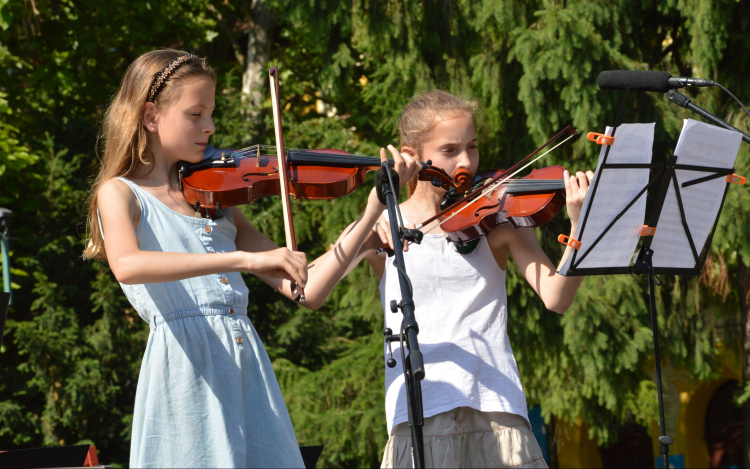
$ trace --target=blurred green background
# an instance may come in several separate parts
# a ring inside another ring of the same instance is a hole
[[[597,90],[597,73],[614,69],[656,70],[717,80],[745,102],[749,100],[750,3],[731,0],[514,1],[510,0],[288,0],[250,1],[0,0],[0,206],[13,210],[11,252],[14,298],[0,355],[0,449],[91,442],[98,447],[100,462],[127,467],[134,395],[148,328],[128,303],[106,264],[81,260],[85,234],[84,199],[98,169],[97,140],[102,115],[128,65],[142,52],[162,47],[180,48],[205,56],[218,72],[215,146],[240,147],[273,143],[267,68],[279,65],[286,146],[303,148],[337,148],[364,155],[377,155],[378,147],[398,143],[395,122],[411,95],[437,88],[476,98],[483,104],[480,138],[481,168],[508,167],[568,123],[584,134],[612,123],[621,93]],[[512,263],[508,274],[509,332],[530,407],[540,405],[547,421],[586,422],[588,436],[604,448],[618,440],[619,430],[629,425],[650,426],[656,419],[655,383],[647,370],[652,354],[646,279],[629,276],[588,277],[572,308],[563,317],[547,311]],[[320,311],[308,311],[284,299],[253,277],[246,277],[252,295],[249,313],[273,361],[300,444],[326,444],[319,467],[377,467],[387,438],[384,412],[382,314],[376,279],[369,266],[361,266],[343,280]],[[657,292],[663,359],[700,382],[715,379],[721,354],[732,348],[741,354],[750,290],[750,192],[737,185],[729,193],[705,271],[699,278],[666,277]],[[368,190],[363,187],[349,197],[331,201],[292,202],[300,247],[311,259],[323,253],[364,207]],[[688,111],[668,102],[662,93],[639,93],[631,98],[625,122],[656,122],[655,160],[662,161],[672,149]],[[719,89],[683,90],[699,105],[747,132],[748,117]],[[561,164],[570,170],[593,169],[598,147],[581,138],[547,156],[542,165]],[[242,208],[259,229],[280,244],[284,240],[278,197]],[[537,231],[541,243],[555,263],[563,252],[555,236],[569,231],[563,214]],[[738,174],[750,175],[747,144],[737,159]],[[748,398],[743,383],[735,397],[741,405]]]

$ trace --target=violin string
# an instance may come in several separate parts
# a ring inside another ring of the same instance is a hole
[[[575,136],[575,134],[568,137],[558,144],[546,152],[535,158],[503,179],[490,185],[490,187],[482,191],[480,195],[479,195],[456,211],[451,213],[451,215],[440,221],[429,229],[423,233],[426,234],[438,227],[452,218],[482,197],[494,191],[498,187],[517,174],[543,157],[557,148]],[[421,229],[424,225],[420,224],[415,229]]]

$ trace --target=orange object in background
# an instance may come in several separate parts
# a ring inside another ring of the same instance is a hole
[[[98,466],[99,464],[97,452],[95,446],[90,446],[84,463],[82,467],[89,467]]]

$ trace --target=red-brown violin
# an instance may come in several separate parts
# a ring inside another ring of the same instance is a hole
[[[474,178],[476,190],[480,195],[464,210],[460,212],[449,209],[439,218],[442,222],[440,226],[445,235],[452,241],[459,244],[464,244],[487,234],[498,225],[509,223],[515,228],[540,226],[553,219],[565,205],[565,188],[563,178],[564,167],[556,165],[533,170],[526,177],[509,179],[492,190],[488,190],[486,194],[481,194],[485,185],[485,181],[489,181],[506,172],[502,170],[486,170],[479,173]],[[457,214],[451,217],[452,212]]]
[[[254,203],[257,198],[281,194],[279,175],[279,165],[275,147],[258,145],[242,150],[216,149],[208,148],[206,160],[196,164],[182,163],[179,171],[181,187],[186,200],[197,208],[220,208]],[[297,199],[313,200],[332,199],[351,194],[364,180],[367,172],[379,169],[382,161],[378,158],[352,155],[344,151],[331,149],[309,150],[286,149],[286,156],[289,193]],[[459,175],[457,182],[443,170],[422,162],[423,168],[418,177],[446,190],[453,188],[463,193],[470,187],[471,179],[468,173]]]
[[[460,246],[487,235],[492,229],[501,224],[510,223],[514,228],[541,226],[555,217],[565,204],[565,187],[563,178],[564,168],[556,165],[533,170],[525,177],[513,178],[513,176],[569,139],[576,135],[576,130],[568,126],[539,148],[507,170],[485,170],[478,173],[474,178],[472,190],[463,194],[450,190],[443,199],[440,212],[417,226],[418,230],[438,219],[438,222],[433,228],[440,226],[448,239]],[[550,150],[523,166],[521,166],[548,145],[567,132],[571,135]]]

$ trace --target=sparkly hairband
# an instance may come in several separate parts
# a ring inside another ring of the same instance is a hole
[[[192,54],[186,54],[171,61],[161,72],[157,73],[152,84],[147,101],[148,102],[153,102],[155,97],[161,89],[169,77],[178,67],[187,62],[193,60],[197,60],[198,58]]]

